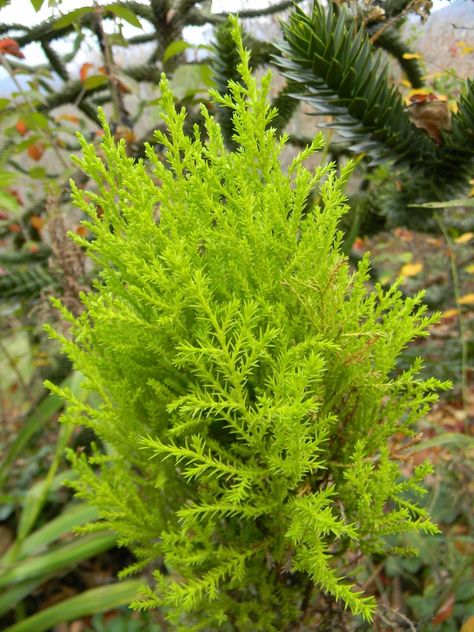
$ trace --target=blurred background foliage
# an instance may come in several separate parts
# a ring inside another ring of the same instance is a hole
[[[93,508],[74,500],[65,482],[73,476],[64,457],[65,446],[87,451],[94,437],[57,426],[62,403],[43,389],[43,379],[66,383],[81,397],[80,379],[41,330],[46,321],[65,328],[49,305],[49,297],[59,295],[73,312],[82,309],[78,294],[89,287],[95,271],[66,236],[68,230],[88,236],[68,198],[70,178],[81,188],[88,184],[69,158],[77,151],[76,130],[98,144],[97,106],[104,105],[116,137],[125,139],[130,157],[144,158],[144,142],[153,143],[153,131],[161,126],[157,111],[158,83],[161,71],[169,75],[178,106],[187,106],[189,128],[200,123],[197,105],[206,99],[209,86],[226,92],[228,80],[235,77],[236,52],[229,36],[227,13],[218,2],[187,0],[152,0],[100,3],[23,0],[23,7],[39,13],[28,23],[18,2],[0,1],[0,396],[1,403],[0,626],[10,632],[52,630],[59,632],[169,630],[161,615],[131,614],[125,606],[137,595],[139,580],[115,581],[116,574],[130,559],[130,553],[117,545],[113,534],[79,534],[81,526],[97,517]],[[436,463],[436,473],[429,481],[428,506],[442,533],[404,543],[420,549],[414,558],[373,559],[365,571],[363,589],[376,595],[379,605],[373,630],[474,631],[474,606],[472,509],[474,494],[473,457],[474,259],[474,83],[468,79],[474,66],[474,13],[470,0],[453,2],[451,38],[441,42],[430,24],[431,0],[342,0],[312,5],[284,0],[260,8],[241,6],[239,11],[256,73],[270,65],[274,72],[275,128],[288,134],[288,159],[322,127],[327,129],[328,145],[321,159],[343,163],[352,155],[359,165],[348,192],[352,209],[343,223],[346,252],[355,264],[367,249],[373,253],[373,280],[387,285],[402,276],[402,289],[408,295],[424,288],[427,305],[443,314],[431,337],[406,349],[404,364],[422,353],[427,373],[454,381],[454,388],[419,425],[419,438],[406,461],[407,471],[428,457]],[[213,111],[221,123],[229,149],[233,144],[229,111]],[[436,42],[428,60],[417,46],[430,27]],[[367,630],[361,621],[350,621],[345,630]]]

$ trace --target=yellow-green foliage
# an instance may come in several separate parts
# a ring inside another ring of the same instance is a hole
[[[79,495],[99,507],[103,527],[114,529],[140,560],[133,570],[152,564],[157,584],[147,589],[139,607],[161,607],[176,630],[282,631],[298,623],[304,595],[311,584],[339,600],[355,614],[370,619],[374,603],[359,591],[346,571],[357,554],[383,551],[385,536],[412,530],[432,532],[436,529],[414,499],[428,467],[420,467],[408,482],[401,477],[399,463],[386,447],[394,433],[411,434],[413,423],[427,410],[440,383],[418,378],[419,363],[405,373],[396,373],[397,356],[410,340],[425,333],[429,324],[419,298],[403,299],[397,289],[369,288],[367,257],[354,273],[340,250],[339,219],[347,210],[343,188],[351,167],[338,174],[330,163],[309,172],[302,163],[324,144],[320,136],[283,171],[279,159],[286,138],[277,138],[270,124],[276,113],[268,106],[269,74],[258,84],[250,70],[235,24],[242,85],[231,82],[229,95],[210,94],[217,105],[232,108],[237,149],[226,151],[219,126],[205,107],[201,110],[206,133],[183,134],[184,111],[177,112],[165,77],[161,80],[162,116],[169,132],[155,137],[166,149],[166,164],[148,147],[148,164],[128,159],[123,142],[116,145],[106,125],[100,158],[82,138],[81,168],[97,183],[96,193],[74,190],[74,202],[90,216],[91,242],[75,236],[98,266],[94,289],[83,296],[84,312],[76,319],[61,308],[71,322],[70,339],[63,339],[64,348],[100,403],[95,408],[62,391],[69,403],[64,421],[90,426],[108,447],[91,457],[71,455],[80,478],[74,484]],[[307,199],[316,189],[316,204],[308,210]]]

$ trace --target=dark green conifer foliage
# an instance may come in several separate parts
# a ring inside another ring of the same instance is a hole
[[[367,287],[369,261],[366,257],[354,273],[340,250],[339,218],[347,211],[343,189],[351,167],[336,173],[331,163],[309,172],[302,162],[324,144],[320,135],[284,172],[278,159],[286,137],[277,137],[270,123],[277,113],[268,106],[269,73],[259,85],[250,72],[249,61],[234,22],[242,84],[231,82],[228,95],[210,94],[216,103],[233,109],[236,151],[226,150],[219,126],[204,106],[205,139],[196,125],[193,138],[183,134],[185,110],[176,111],[165,77],[161,81],[163,118],[169,133],[156,133],[156,140],[166,148],[168,165],[163,165],[149,146],[147,154],[153,169],[128,157],[123,142],[115,143],[106,125],[101,157],[82,139],[81,167],[97,184],[96,192],[73,191],[76,204],[90,216],[91,242],[75,236],[98,266],[98,278],[92,291],[82,296],[85,310],[76,318],[60,307],[71,323],[70,336],[62,339],[64,349],[100,401],[95,408],[56,388],[69,402],[63,421],[90,427],[108,448],[91,456],[70,454],[79,478],[73,482],[78,494],[99,508],[102,521],[91,528],[112,528],[140,561],[125,573],[153,567],[156,584],[147,588],[138,607],[161,608],[175,630],[277,631],[298,629],[307,607],[317,605],[319,593],[329,594],[354,614],[370,620],[374,601],[360,592],[351,559],[386,549],[385,537],[409,531],[434,532],[436,528],[416,500],[429,466],[420,466],[408,480],[402,479],[397,453],[389,447],[394,434],[410,436],[414,422],[427,411],[442,383],[418,378],[420,363],[397,375],[396,358],[411,339],[426,334],[432,319],[425,317],[420,297],[403,299],[395,287],[387,291]],[[307,197],[315,189],[317,202],[308,213]],[[103,208],[103,218],[97,217],[96,206]]]
[[[238,74],[237,67],[240,60],[238,51],[235,46],[235,42],[232,33],[232,20],[228,18],[216,28],[211,63],[215,85],[221,95],[228,93],[228,84],[229,80],[239,81],[241,79]],[[284,130],[298,106],[298,100],[291,94],[301,89],[299,85],[291,82],[282,88],[272,101],[272,107],[276,108],[277,114],[272,120],[272,125],[279,134]],[[232,150],[236,148],[236,144],[232,137],[234,132],[232,118],[232,111],[227,108],[220,108],[217,117],[223,134],[226,147]],[[244,44],[247,48],[256,49],[258,54],[258,45],[249,46],[251,38],[242,30],[242,36]],[[269,51],[275,50],[270,44]]]
[[[443,134],[444,145],[438,146],[420,129],[414,125],[405,109],[401,95],[388,81],[387,67],[374,49],[366,33],[358,28],[356,20],[348,21],[346,11],[336,11],[330,3],[326,9],[315,1],[311,14],[307,16],[299,7],[295,8],[287,23],[283,24],[284,40],[279,44],[280,54],[275,60],[284,76],[301,87],[296,96],[310,103],[319,114],[330,115],[335,118],[327,126],[336,128],[354,153],[367,152],[373,164],[389,160],[408,169],[413,178],[416,173],[420,200],[412,197],[412,203],[421,202],[423,197],[430,199],[445,199],[448,195],[465,190],[471,177],[474,160],[473,130],[474,110],[474,82],[467,80],[464,93],[458,104],[459,111],[452,117],[452,130]]]

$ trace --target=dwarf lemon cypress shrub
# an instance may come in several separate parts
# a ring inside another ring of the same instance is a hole
[[[397,357],[411,339],[425,335],[432,320],[425,316],[420,297],[404,299],[397,290],[368,287],[368,257],[352,272],[341,250],[340,218],[347,210],[343,189],[351,167],[336,172],[331,163],[309,171],[302,162],[324,144],[320,136],[283,171],[278,158],[286,141],[270,128],[276,112],[268,106],[269,74],[259,84],[249,70],[249,60],[234,22],[243,85],[231,82],[226,96],[210,91],[215,104],[233,109],[236,149],[229,153],[214,117],[202,107],[205,135],[196,127],[191,138],[182,131],[186,113],[176,109],[165,77],[161,82],[161,108],[168,133],[155,136],[166,149],[166,164],[148,147],[148,164],[128,158],[123,142],[115,143],[106,124],[100,156],[82,139],[81,169],[97,183],[95,192],[73,191],[75,203],[89,215],[90,242],[75,236],[97,265],[97,280],[91,292],[83,295],[84,312],[76,317],[59,307],[72,326],[62,345],[100,403],[94,407],[59,389],[69,404],[63,421],[91,427],[107,448],[90,456],[71,454],[79,478],[73,482],[78,494],[99,508],[101,520],[94,528],[112,528],[135,553],[139,562],[124,573],[153,568],[154,577],[137,607],[160,608],[176,630],[293,631],[316,609],[320,595],[329,595],[354,614],[370,621],[375,603],[358,588],[354,559],[386,550],[386,537],[409,531],[434,532],[435,528],[416,499],[429,466],[418,467],[408,479],[402,477],[392,438],[411,435],[414,422],[427,411],[442,383],[418,378],[419,362],[406,372],[396,373]],[[316,204],[308,211],[307,198],[316,189]]]

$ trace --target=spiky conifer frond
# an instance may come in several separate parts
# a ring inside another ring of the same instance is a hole
[[[368,256],[353,273],[342,251],[339,221],[347,210],[344,188],[352,168],[350,162],[337,173],[332,162],[309,171],[304,164],[324,143],[320,134],[283,171],[280,158],[286,138],[277,136],[271,122],[276,114],[269,103],[270,75],[255,80],[235,22],[233,26],[242,81],[230,83],[228,94],[210,91],[211,101],[233,111],[235,151],[226,150],[220,126],[203,105],[204,133],[195,125],[193,137],[185,133],[185,108],[178,111],[166,78],[161,81],[161,112],[166,131],[157,131],[156,141],[165,148],[166,165],[149,146],[146,163],[128,157],[124,141],[116,143],[106,122],[100,153],[81,136],[82,155],[77,164],[98,185],[90,192],[73,185],[74,202],[87,214],[92,239],[74,236],[97,264],[98,279],[91,291],[80,295],[85,308],[77,317],[60,308],[71,325],[67,336],[56,336],[101,403],[95,406],[65,390],[54,388],[69,400],[64,421],[89,427],[111,448],[103,454],[71,455],[78,477],[73,483],[78,493],[100,508],[100,528],[112,527],[144,564],[154,564],[157,586],[138,607],[161,607],[177,632],[222,630],[229,620],[237,631],[279,632],[300,625],[302,602],[314,584],[356,614],[370,620],[373,598],[358,593],[345,573],[360,550],[384,551],[386,533],[435,530],[422,507],[416,507],[406,492],[419,493],[419,473],[401,484],[400,462],[385,448],[394,435],[411,435],[413,424],[436,398],[437,380],[419,380],[420,363],[399,374],[394,373],[400,351],[435,320],[426,317],[420,296],[404,300],[395,286],[386,291],[368,286]],[[322,204],[308,208],[308,198],[315,190]]]
[[[310,16],[297,7],[284,28],[284,41],[278,45],[281,54],[274,59],[286,77],[302,86],[304,92],[294,95],[312,104],[318,113],[334,117],[328,126],[335,128],[355,153],[366,152],[374,163],[389,160],[408,167],[414,175],[421,178],[420,187],[429,196],[442,196],[467,184],[474,159],[474,134],[472,123],[474,108],[474,83],[466,82],[467,94],[461,101],[458,113],[453,116],[453,132],[443,134],[444,143],[440,148],[421,130],[413,125],[405,108],[400,93],[388,83],[386,67],[370,42],[366,33],[353,21],[348,25],[344,10],[336,13],[330,4],[326,10],[316,3]]]
[[[240,79],[236,69],[239,62],[239,58],[232,35],[231,21],[227,20],[218,25],[215,31],[215,36],[211,58],[211,65],[213,72],[213,77],[217,90],[222,94],[228,93],[228,82],[232,80],[237,81]],[[220,108],[217,115],[225,140],[227,147],[235,147],[235,143],[232,140],[233,129],[232,118],[232,112],[228,109],[224,108]],[[241,37],[246,38],[243,32]]]
[[[211,60],[213,75],[217,90],[223,95],[229,92],[229,81],[239,81],[241,78],[236,70],[240,60],[232,35],[232,23],[228,20],[218,25],[215,31],[215,38]],[[278,110],[278,115],[272,120],[272,126],[280,133],[282,132],[294,113],[299,103],[291,94],[298,89],[297,85],[284,86],[272,101],[272,106]],[[232,113],[228,108],[219,108],[218,118],[228,147],[235,147],[232,137],[233,132]],[[248,49],[252,43],[252,53],[254,49],[254,44],[248,36],[242,32],[244,43]],[[256,42],[256,49],[260,44]],[[256,55],[252,54],[252,61]],[[257,54],[257,61],[261,56]],[[270,50],[275,50],[270,45]]]
[[[47,288],[52,289],[57,283],[46,267],[39,265],[31,265],[23,270],[16,270],[0,276],[0,299],[4,300],[11,299],[29,299],[36,298],[42,290]]]
[[[276,108],[278,115],[272,120],[272,125],[278,133],[282,133],[294,114],[299,104],[298,100],[294,98],[293,93],[299,87],[292,85],[288,85],[283,87],[272,101],[272,107]]]
[[[51,249],[45,246],[41,246],[36,250],[28,251],[24,250],[9,252],[8,251],[0,252],[0,264],[9,265],[29,264],[31,263],[43,261],[49,258],[51,254]]]

